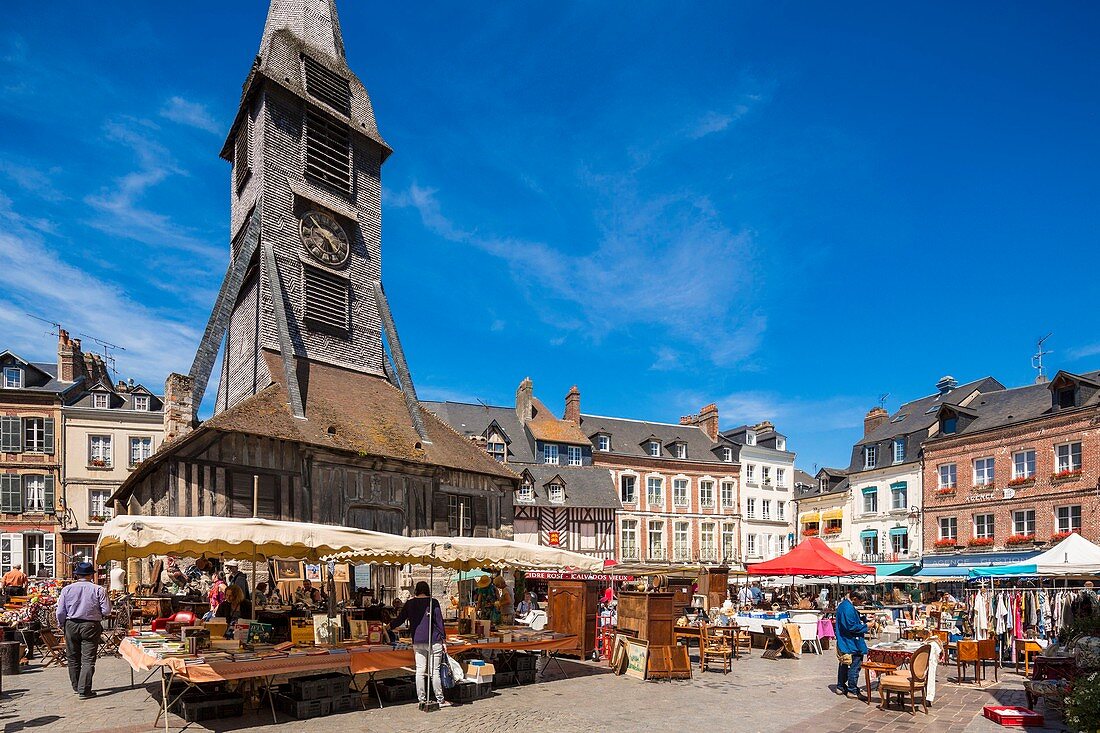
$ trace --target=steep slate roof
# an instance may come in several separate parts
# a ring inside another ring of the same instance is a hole
[[[425,401],[420,404],[460,434],[469,437],[483,436],[490,424],[496,422],[507,435],[510,441],[508,445],[509,461],[517,463],[534,463],[535,459],[533,448],[514,408],[455,402],[435,402]]]
[[[1003,384],[991,377],[986,377],[957,387],[944,394],[933,394],[903,404],[883,423],[853,446],[848,472],[853,474],[863,470],[863,448],[873,444],[878,446],[878,467],[907,464],[918,461],[921,444],[928,436],[928,429],[938,421],[934,409],[944,404],[959,405],[977,393],[987,394],[1006,389]],[[905,442],[905,459],[895,465],[892,460],[892,446],[894,438],[903,438]]]
[[[540,401],[536,398],[532,398],[532,402],[535,409],[534,418],[527,424],[534,439],[546,442],[579,445],[590,445],[591,441],[585,433],[573,422],[556,418],[550,410]]]
[[[610,437],[610,453],[640,457],[650,457],[643,445],[651,436],[661,441],[661,457],[675,458],[668,448],[671,443],[682,442],[687,443],[687,459],[680,460],[723,463],[713,451],[722,444],[713,441],[700,427],[689,425],[659,423],[581,414],[581,428],[588,437],[603,433]]]
[[[532,479],[534,502],[515,501],[515,506],[572,507],[595,508],[622,508],[609,469],[592,466],[574,467],[535,464],[516,469],[530,474]],[[549,499],[547,485],[556,477],[560,477],[565,487],[565,503],[551,503]]]
[[[367,456],[376,456],[483,474],[515,481],[518,477],[429,411],[420,410],[431,442],[422,444],[410,418],[403,394],[383,378],[315,362],[299,363],[299,377],[306,419],[296,419],[291,415],[287,391],[278,381],[234,406],[215,415],[183,438],[165,443],[163,448],[139,466],[116,492],[115,498],[125,498],[131,488],[167,456],[201,435],[214,431],[235,432],[279,439]],[[271,374],[282,374],[278,354],[264,351]]]
[[[967,405],[977,416],[953,435],[968,434],[1001,427],[1033,419],[1056,412],[1053,408],[1049,383],[1039,383],[983,394]],[[1095,382],[1100,376],[1100,370],[1071,376],[1076,376]],[[1100,405],[1100,391],[1091,397],[1082,407]]]

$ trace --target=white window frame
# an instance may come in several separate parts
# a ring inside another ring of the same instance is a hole
[[[875,445],[864,446],[864,470],[869,470],[877,467],[877,446]]]
[[[550,503],[559,504],[565,504],[565,485],[555,482],[548,485],[548,495]]]
[[[97,434],[88,436],[88,465],[104,468],[109,468],[113,467],[113,436],[109,434]],[[96,463],[96,461],[101,461],[101,463]]]
[[[109,395],[99,392],[93,393],[93,409],[109,409]]]
[[[690,483],[689,479],[681,477],[673,478],[673,505],[677,507],[685,507],[689,506]]]
[[[664,479],[660,476],[649,476],[646,481],[647,493],[647,504],[664,506]]]
[[[149,399],[148,395],[133,395],[133,409],[136,411],[149,411]]]
[[[6,389],[22,389],[24,384],[24,370],[18,367],[9,366],[4,368],[3,373],[3,387]]]
[[[720,493],[721,507],[728,508],[735,506],[735,483],[731,480],[725,480],[720,483]]]
[[[989,486],[993,485],[995,481],[995,458],[988,456],[973,460],[973,483],[975,487]]]
[[[1034,477],[1036,468],[1036,451],[1033,449],[1025,449],[1012,453],[1012,479],[1025,479]]]
[[[1055,453],[1055,473],[1081,470],[1081,442],[1074,441],[1056,445],[1054,449]]]
[[[1056,529],[1059,533],[1076,531],[1080,532],[1082,525],[1082,505],[1066,505],[1057,507],[1055,511]],[[1073,526],[1075,522],[1077,526]]]
[[[546,443],[543,446],[543,464],[559,465],[559,448],[558,444]]]
[[[995,531],[995,515],[992,513],[975,514],[973,521],[973,536],[976,538],[993,538]],[[989,520],[980,522],[979,520]]]
[[[957,488],[957,464],[953,463],[948,463],[939,465],[937,470],[938,480],[938,488],[943,489],[951,488],[952,489]]]
[[[597,450],[604,452],[610,451],[610,441],[609,436],[605,435],[597,435]]]
[[[567,446],[567,461],[569,466],[579,466],[583,465],[583,452],[581,447],[577,446]]]
[[[651,457],[661,457],[661,447],[659,441],[650,441],[648,445],[648,452]]]
[[[701,479],[699,482],[699,501],[701,507],[713,508],[715,505],[715,494],[714,490],[715,482],[711,479]]]
[[[1036,513],[1034,509],[1025,509],[1012,511],[1012,518],[1013,536],[1031,535],[1035,535],[1036,519]]]

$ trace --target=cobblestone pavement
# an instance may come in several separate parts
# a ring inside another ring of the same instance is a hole
[[[805,655],[799,660],[766,660],[757,652],[736,662],[732,674],[696,672],[692,681],[648,682],[612,676],[600,665],[562,662],[571,678],[562,678],[555,668],[537,684],[503,689],[485,699],[428,714],[418,711],[414,704],[392,705],[380,710],[374,702],[369,709],[323,718],[317,727],[326,733],[384,728],[390,733],[410,732],[546,730],[627,731],[650,727],[660,730],[712,730],[719,721],[735,723],[738,731],[783,731],[793,733],[859,733],[863,731],[951,731],[955,733],[988,733],[1005,730],[982,717],[981,706],[993,703],[1023,705],[1022,677],[1002,669],[1000,683],[979,688],[947,682],[955,668],[941,667],[938,698],[929,714],[879,710],[876,704],[837,696],[829,688],[836,675],[835,655]],[[4,676],[0,712],[3,733],[54,731],[69,733],[134,733],[151,730],[158,709],[159,679],[131,688],[129,667],[120,659],[100,659],[95,680],[99,698],[81,702],[70,690],[66,670],[33,662],[20,676]],[[273,724],[268,707],[238,718],[185,725],[174,715],[169,721],[172,732],[260,730],[272,733],[301,732],[304,724],[280,713],[278,724]],[[1059,715],[1047,712],[1049,730],[1064,730]]]

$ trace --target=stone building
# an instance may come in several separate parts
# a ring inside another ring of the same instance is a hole
[[[795,454],[788,450],[787,437],[777,432],[771,422],[765,421],[752,426],[746,425],[723,431],[720,436],[723,446],[719,451],[722,457],[727,448],[732,450],[733,460],[741,465],[741,545],[745,562],[758,562],[774,558],[787,552],[791,546],[795,524],[794,507]]]
[[[740,466],[736,463],[734,447],[720,439],[718,408],[712,404],[675,424],[582,414],[580,407],[580,392],[574,388],[566,398],[565,419],[575,421],[590,441],[594,465],[610,469],[622,505],[617,518],[617,543],[619,559],[630,562],[729,564],[744,560],[740,545]]]
[[[960,386],[950,375],[937,381],[935,393],[904,403],[891,415],[881,407],[875,407],[865,416],[863,437],[853,446],[847,474],[852,505],[849,510],[852,523],[847,527],[855,561],[878,566],[879,575],[901,572],[919,561],[923,550],[922,508],[923,502],[922,445],[936,424],[935,411],[941,405],[968,405],[985,393],[1004,388],[999,382],[989,377]]]
[[[163,414],[161,398],[144,387],[131,381],[114,383],[102,376],[94,381],[86,380],[69,393],[62,408],[62,506],[58,513],[62,541],[61,552],[67,563],[59,563],[58,575],[68,575],[78,561],[94,562],[94,550],[100,526],[114,514],[110,498],[127,477],[159,448],[163,441]]]
[[[381,282],[381,166],[391,151],[378,132],[368,92],[346,63],[343,38],[333,0],[272,0],[257,57],[245,82],[239,109],[221,155],[232,164],[230,262],[189,375],[170,375],[165,387],[165,447],[140,465],[113,497],[120,511],[162,515],[258,516],[338,524],[397,533],[512,537],[512,500],[519,478],[420,406]],[[223,340],[222,367],[214,417],[192,429]]]
[[[620,505],[609,469],[594,466],[592,445],[574,421],[558,419],[534,394],[531,379],[524,379],[517,390],[515,408],[453,402],[423,403],[457,431],[485,449],[493,457],[521,475],[521,486],[515,497],[514,532],[515,540],[548,546],[559,546],[573,551],[609,559],[615,558],[615,517]],[[567,399],[567,413],[574,394],[579,400],[579,392],[573,391]]]
[[[995,552],[997,562],[1013,561],[1005,552],[1030,554],[1042,546],[1056,542],[1070,532],[1079,532],[1094,543],[1100,536],[1100,372],[1073,374],[1061,371],[1052,380],[1017,388],[989,391],[964,404],[942,404],[936,409],[930,436],[924,441],[924,527],[925,567],[989,564]]]

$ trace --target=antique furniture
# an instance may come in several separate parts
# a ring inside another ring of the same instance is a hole
[[[552,581],[549,586],[547,611],[549,628],[559,633],[577,636],[577,645],[574,649],[562,650],[561,654],[585,658],[591,657],[596,648],[597,618],[599,610],[599,590],[596,584],[583,581]]]
[[[916,712],[916,696],[920,695],[922,704],[926,713],[928,709],[927,692],[928,678],[930,665],[931,645],[925,644],[913,654],[909,669],[905,674],[899,673],[884,675],[879,678],[879,686],[880,708],[885,710],[888,704],[889,695],[894,692],[903,700],[908,695],[912,713]]]

